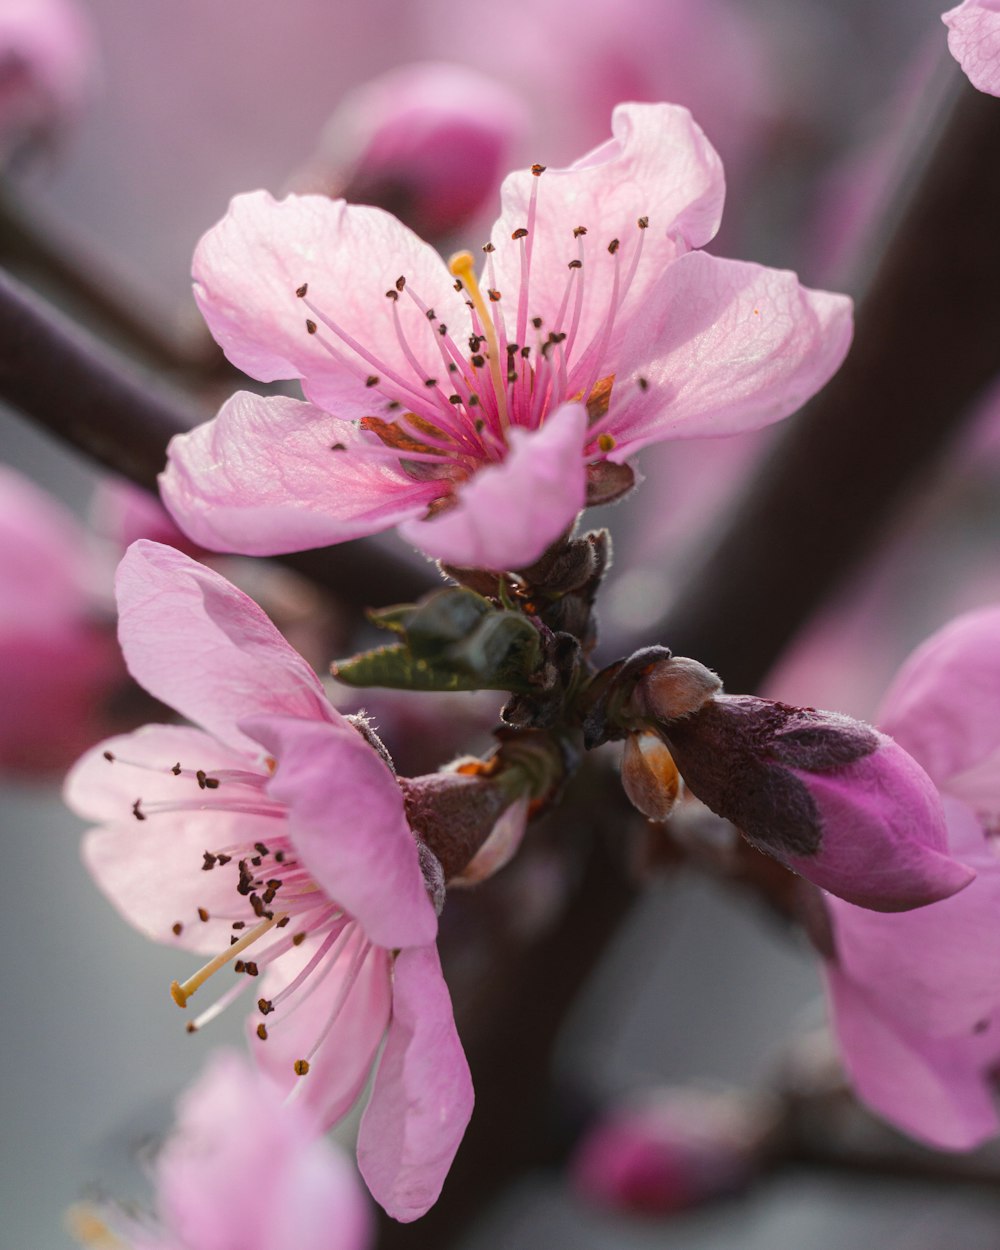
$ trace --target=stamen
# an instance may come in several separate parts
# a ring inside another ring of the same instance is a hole
[[[255,942],[276,924],[281,917],[264,918],[264,920],[246,933],[233,945],[216,956],[183,983],[172,982],[170,989],[172,997],[179,1007],[186,1008],[188,998],[216,972]]]
[[[474,260],[471,252],[466,251],[455,254],[449,261],[449,271],[461,280],[471,299],[480,321],[483,333],[489,346],[489,361],[502,431],[507,431],[509,427],[506,392],[501,370],[501,354],[493,319],[481,292],[474,271]]]

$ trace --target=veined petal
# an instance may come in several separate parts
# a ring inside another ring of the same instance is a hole
[[[472,1112],[474,1096],[467,1063],[456,1031],[450,998],[434,945],[401,950],[395,961],[392,1019],[368,1106],[362,1119],[358,1141],[358,1165],[373,1195],[391,1216],[405,1223],[422,1216],[437,1199]]]
[[[236,726],[243,717],[269,712],[332,721],[339,717],[326,700],[321,684],[307,663],[292,649],[261,609],[220,575],[171,548],[144,540],[133,544],[119,566],[116,582],[119,611],[119,637],[130,674],[151,694],[227,742],[255,749]]]
[[[949,27],[948,40],[949,48],[974,86],[981,91],[1000,97],[1000,7],[995,0],[965,0],[962,4],[944,14],[941,20]]]
[[[242,729],[262,743],[277,760],[277,771],[267,790],[270,797],[288,806],[289,837],[310,875],[332,900],[357,919],[370,940],[386,948],[430,942],[436,937],[437,922],[420,867],[416,844],[406,819],[401,791],[389,768],[359,732],[346,721],[331,723],[282,717],[261,717],[243,722]]]
[[[248,1020],[247,1029],[251,1052],[263,1071],[286,1093],[301,1084],[296,1092],[326,1126],[334,1124],[354,1105],[364,1088],[391,1015],[391,977],[388,953],[377,946],[369,949],[358,969],[354,964],[365,935],[357,931],[347,941],[330,968],[317,967],[301,987],[265,1017],[256,1011]],[[262,998],[274,1000],[318,951],[318,940],[308,939],[297,949],[282,956],[261,981]],[[311,1053],[329,1025],[330,1026],[304,1077],[296,1074],[294,1064]],[[266,1040],[257,1032],[260,1024],[265,1024]]]
[[[264,398],[241,391],[226,402],[215,419],[171,440],[168,450],[168,467],[160,479],[162,498],[176,520],[190,537],[208,549],[260,556],[312,548],[378,532],[421,513],[441,489],[432,482],[416,482],[400,470],[397,462],[364,457],[363,448],[372,436],[310,404],[287,397]]]
[[[649,293],[623,347],[615,373],[613,433],[619,444],[608,458],[620,462],[646,444],[666,439],[730,435],[761,428],[794,412],[829,380],[846,355],[852,332],[851,302],[847,297],[802,287],[794,273],[739,261],[721,259],[699,252],[679,258]]]
[[[203,237],[196,250],[193,265],[195,297],[213,335],[233,364],[262,381],[300,377],[310,399],[342,417],[351,419],[373,414],[373,395],[365,380],[381,371],[372,358],[421,386],[426,378],[439,376],[443,368],[430,323],[412,299],[400,297],[397,308],[408,343],[421,367],[415,372],[397,336],[391,300],[385,297],[402,275],[445,323],[468,324],[468,313],[439,254],[384,210],[334,201],[322,196],[290,196],[280,202],[261,191],[235,197],[225,218]],[[326,326],[313,335],[306,330],[306,319],[320,320],[296,294],[306,283],[309,302],[372,353],[366,360]]]
[[[879,724],[916,758],[940,787],[950,789],[951,780],[981,768],[1000,748],[1000,608],[988,608],[964,614],[930,637],[910,655],[897,674],[884,699],[878,717]],[[992,799],[993,810],[1000,808],[1000,767],[991,788],[988,775],[976,778],[976,796],[981,801]]]
[[[620,240],[622,255],[616,259],[627,268],[641,232],[643,253],[620,318],[623,322],[643,306],[647,292],[677,255],[709,242],[719,227],[725,190],[721,163],[716,152],[686,109],[671,104],[629,104],[617,106],[612,117],[612,138],[566,169],[547,169],[539,181],[530,278],[529,315],[541,317],[546,331],[565,329],[556,323],[567,285],[567,264],[579,255],[574,229],[585,226],[582,273],[587,291],[577,340],[586,343],[595,335],[608,314],[617,261],[607,251],[612,239]],[[497,283],[506,302],[508,330],[512,334],[510,310],[517,307],[516,295],[521,285],[520,250],[510,244],[513,231],[527,227],[534,177],[529,170],[509,174],[501,190],[502,210],[492,235]],[[648,230],[640,231],[637,224],[640,217],[648,218]]]
[[[481,469],[458,493],[458,504],[434,519],[404,522],[400,527],[402,536],[433,557],[458,566],[501,570],[521,568],[533,562],[570,526],[584,505],[586,485],[583,453],[587,420],[584,406],[575,403],[563,405],[535,432],[514,427],[510,433],[510,452],[502,463]]]
[[[981,1038],[929,1038],[896,1026],[884,1016],[877,1002],[833,965],[827,964],[826,973],[831,1012],[842,1057],[857,1093],[873,1110],[914,1137],[940,1149],[969,1150],[996,1134],[1000,1125],[985,1071],[989,1064]]]

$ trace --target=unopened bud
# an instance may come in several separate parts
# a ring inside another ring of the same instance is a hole
[[[666,821],[678,796],[680,778],[676,765],[666,746],[658,735],[649,732],[631,733],[626,740],[621,769],[623,787],[632,804],[651,821]]]
[[[658,721],[671,721],[688,716],[700,709],[722,689],[722,681],[715,673],[697,661],[686,657],[672,657],[657,662],[637,682],[633,698],[636,711]]]
[[[439,862],[445,883],[459,877],[484,846],[513,797],[505,787],[486,777],[440,772],[414,778],[400,778],[408,822]]]

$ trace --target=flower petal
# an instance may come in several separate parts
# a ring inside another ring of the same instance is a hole
[[[981,766],[1000,750],[1000,717],[996,714],[1000,701],[1000,608],[988,608],[963,614],[930,637],[907,658],[884,697],[877,722],[918,760],[940,787],[950,789],[955,778]],[[1000,810],[1000,767],[990,788],[987,777],[977,778],[977,797]]]
[[[546,331],[566,331],[569,325],[557,324],[568,281],[567,265],[582,251],[585,299],[576,341],[585,345],[598,335],[609,314],[616,265],[627,273],[634,250],[642,239],[643,254],[618,320],[619,326],[644,306],[647,293],[665,268],[679,254],[710,241],[718,228],[725,193],[723,172],[718,155],[687,110],[670,104],[621,104],[612,115],[613,137],[566,169],[547,169],[537,181],[529,170],[509,174],[501,189],[502,209],[492,235],[496,283],[504,299],[509,338],[514,334],[513,312],[522,282],[520,245],[511,243],[512,232],[528,226],[532,189],[537,192],[537,212],[533,234],[527,315],[541,318]],[[620,240],[620,255],[609,255],[608,246],[614,238]],[[648,228],[642,233],[637,224],[640,217],[648,218]],[[587,237],[574,238],[575,228],[585,226]]]
[[[1000,1124],[985,1074],[986,1060],[972,1038],[931,1039],[898,1027],[883,1014],[879,1004],[834,966],[827,964],[826,975],[831,1011],[841,1054],[857,1093],[873,1110],[914,1137],[940,1149],[967,1150],[996,1135]]]
[[[608,428],[619,442],[609,459],[621,461],[648,443],[666,439],[730,435],[764,427],[792,413],[825,384],[840,365],[848,349],[852,331],[851,302],[847,297],[802,287],[794,273],[693,252],[674,262],[649,294],[623,348],[616,370],[613,406],[614,422]]]
[[[433,942],[438,926],[420,868],[416,844],[407,822],[401,792],[392,772],[358,730],[344,720],[333,723],[270,716],[242,723],[243,730],[259,740],[278,761],[276,773],[268,789],[270,797],[288,806],[289,835],[312,878],[339,905],[358,920],[370,940],[387,948]]]
[[[401,276],[443,322],[468,325],[468,312],[453,287],[453,281],[437,252],[382,209],[333,201],[324,196],[289,196],[280,202],[261,191],[235,197],[225,218],[204,236],[196,249],[193,266],[195,297],[213,335],[233,364],[262,381],[301,377],[309,399],[345,419],[372,415],[377,398],[404,399],[408,387],[422,387],[427,378],[440,376],[443,365],[433,328],[419,306],[404,293],[396,305],[408,346],[397,335],[392,300],[386,298]],[[368,351],[363,356],[323,323],[326,316]],[[306,319],[320,323],[317,333],[307,333]],[[365,384],[371,375],[379,378],[378,391]],[[309,287],[306,302],[296,294],[305,283]],[[407,346],[418,364],[412,365]]]
[[[338,718],[326,699],[318,679],[303,659],[291,648],[261,609],[220,575],[171,548],[144,540],[133,544],[119,566],[116,582],[119,611],[119,637],[130,674],[152,695],[231,744],[253,748],[237,727],[237,721],[254,714],[281,713],[328,721]]]
[[[471,1115],[474,1097],[468,1066],[456,1032],[451,1003],[434,945],[401,951],[395,962],[392,1020],[370,1100],[361,1122],[358,1143],[358,1165],[375,1198],[391,1216],[405,1223],[423,1215],[437,1199]]]
[[[458,504],[434,519],[403,522],[399,529],[403,537],[430,555],[456,566],[502,570],[521,568],[535,561],[572,523],[584,505],[586,488],[583,450],[586,428],[586,411],[581,404],[567,404],[558,409],[539,430],[511,429],[510,450],[504,462],[484,468],[458,492]]]
[[[171,440],[167,468],[160,478],[162,498],[176,520],[190,537],[208,549],[260,556],[313,548],[377,532],[422,513],[441,485],[414,481],[399,469],[398,462],[364,455],[373,437],[307,403],[281,396],[266,398],[240,391],[226,402],[215,419]]]
[[[949,28],[948,41],[949,48],[974,86],[982,91],[1000,97],[1000,11],[995,0],[965,0],[962,4],[944,14],[941,19]]]

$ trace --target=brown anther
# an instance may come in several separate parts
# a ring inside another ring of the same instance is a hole
[[[330,450],[333,451],[343,451],[347,450],[346,443],[338,442],[331,445]]]
[[[543,318],[535,316],[531,319],[531,323],[535,329],[540,329],[543,323]]]
[[[269,888],[264,891],[262,898],[264,903],[268,905],[273,902],[276,892],[274,889]]]
[[[370,388],[378,385],[380,379],[379,379],[378,375],[369,375],[366,379],[365,386]]]
[[[452,361],[448,363],[448,372],[454,373],[458,371],[458,367],[456,363]]]
[[[182,770],[179,760],[170,770],[174,776],[178,776],[181,774]]]
[[[488,292],[489,299],[493,302],[498,302],[501,298],[501,294],[499,290],[489,287]]]
[[[608,246],[608,252],[612,255],[616,254],[620,246],[620,240],[614,237]]]
[[[512,357],[516,355],[519,347],[519,345],[515,343],[511,343],[507,345],[506,350],[508,357]]]
[[[441,322],[437,328],[438,332],[441,337],[446,337],[448,330],[447,325]],[[453,368],[453,361],[449,366],[449,368]]]
[[[584,236],[588,233],[587,227],[583,226],[576,226],[573,231],[573,237],[578,238]]]
[[[639,228],[644,230],[648,228],[649,222],[649,217],[644,215],[639,217],[637,223]]]
[[[287,915],[285,915],[276,923],[275,928],[282,928],[287,926],[290,921],[290,917]]]
[[[636,381],[639,388],[643,392],[647,391],[649,387],[649,383],[647,379],[643,377],[637,377]]]
[[[471,357],[471,362],[475,368],[480,368],[485,366],[485,359],[481,354],[476,354]]]
[[[265,856],[269,854],[269,848],[262,842],[259,841],[254,844],[254,848],[260,856]]]
[[[263,997],[258,1000],[257,1005],[260,1012],[266,1016],[274,1011],[274,1007],[272,1001]]]
[[[274,853],[275,862],[280,863],[284,862],[285,858],[285,853],[282,849]]]
[[[218,853],[216,857],[218,866],[222,866],[232,861],[232,856],[224,853]]]
[[[310,335],[316,334],[318,326],[312,319],[306,319],[305,324],[307,331]]]
[[[520,349],[520,354],[523,359],[527,359],[529,357],[531,349],[528,344]]]
[[[267,1026],[262,1022],[256,1027],[256,1033],[258,1038],[263,1041],[267,1040],[268,1035]]]
[[[247,975],[254,977],[259,975],[258,965],[253,961],[247,961],[245,965],[245,971]]]
[[[301,298],[305,297],[308,291],[308,283],[303,283],[296,289],[296,293],[297,297]]]
[[[110,762],[114,762],[115,758],[114,754],[109,750],[105,750],[103,753],[103,757],[106,761]]]
[[[399,295],[398,291],[394,289],[390,289],[385,292],[387,298],[394,301],[398,301]]]
[[[237,959],[234,963],[233,967],[235,973],[242,974],[246,968],[246,964],[242,959]]]
[[[234,934],[230,934],[230,946],[236,945],[240,939]]]
[[[467,406],[472,407],[478,406],[480,402],[478,395],[472,393],[469,398]],[[480,429],[482,428],[483,424],[481,421],[477,423]]]
[[[432,388],[436,386],[438,380],[435,378],[427,378],[424,382],[425,387]]]
[[[405,276],[401,275],[397,278],[395,284],[396,290],[400,292],[404,290],[406,284],[406,280]]]
[[[183,926],[181,922],[177,921],[172,926],[172,931],[175,936],[180,936],[183,930]]]
[[[294,1062],[293,1068],[297,1076],[302,1076],[309,1074],[310,1066],[307,1060],[299,1059]]]
[[[306,936],[305,932],[300,932],[293,935],[292,942],[294,946],[299,946],[304,941]]]
[[[582,269],[583,266],[582,261],[578,259],[574,259],[568,263],[568,268],[573,269]]]
[[[492,242],[488,242],[482,247],[483,252],[488,254],[494,252],[496,249]]]
[[[535,177],[539,177],[546,170],[546,166],[536,163],[531,166],[531,172]]]
[[[518,240],[527,237],[529,231],[525,228],[517,228],[511,235],[512,240]]]
[[[210,918],[209,912],[204,907],[199,907],[197,910],[198,917],[203,922],[207,922]]]
[[[209,871],[214,868],[217,862],[217,857],[213,854],[207,851],[203,852],[203,858],[202,871]]]
[[[188,1021],[185,1026],[187,1034],[192,1034],[197,1032],[198,1025],[193,1021]]]
[[[199,788],[203,790],[206,788],[207,779],[205,771],[199,769],[196,773],[196,778]]]
[[[434,321],[436,318],[436,311],[432,308],[428,308],[425,314],[429,321]]]
[[[246,925],[246,921],[238,920],[240,921],[233,922],[231,926],[234,930],[240,930],[244,929]]]
[[[146,816],[141,810],[141,797],[140,799],[136,799],[132,806],[132,813],[135,819],[141,821],[146,820]]]
[[[456,291],[460,291],[463,289],[463,285],[460,279],[456,279],[453,286]]]
[[[251,857],[249,862],[255,867],[259,867],[262,863],[262,859],[261,855],[256,855]]]
[[[456,405],[463,403],[461,397],[457,394],[453,394],[448,397],[451,404]]]
[[[273,878],[266,881],[266,886],[270,889],[276,891],[281,887],[282,883],[281,879]]]

